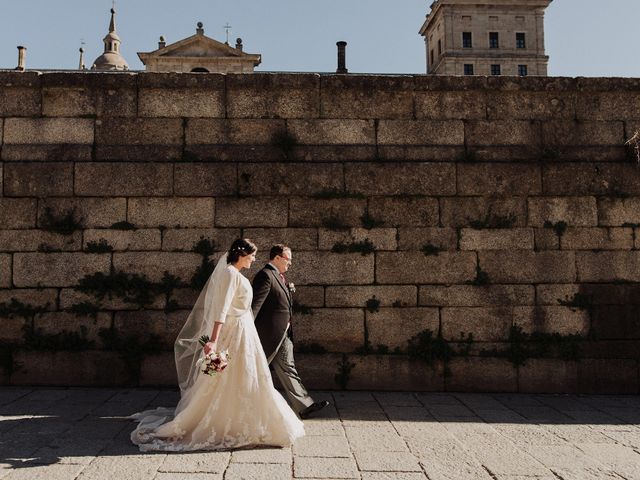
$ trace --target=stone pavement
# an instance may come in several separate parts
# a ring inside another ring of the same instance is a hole
[[[297,478],[312,479],[415,480],[422,479],[539,480],[640,479],[640,396],[590,396],[352,392],[316,392],[315,397],[329,399],[333,403],[320,417],[305,422],[307,435],[290,448],[180,454],[141,454],[128,440],[134,424],[123,417],[149,407],[174,405],[177,399],[176,391],[139,389],[16,388],[4,386],[0,391],[0,479],[59,480],[127,479],[144,480],[284,479]]]

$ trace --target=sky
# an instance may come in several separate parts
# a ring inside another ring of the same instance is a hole
[[[426,73],[424,40],[418,33],[432,0],[178,0],[117,0],[117,33],[122,39],[122,52],[133,71],[144,69],[135,52],[156,50],[159,35],[164,35],[168,44],[195,34],[196,22],[203,21],[206,35],[224,42],[226,24],[231,24],[230,43],[241,36],[245,52],[262,54],[262,62],[257,71],[296,71],[333,72],[336,68],[336,40],[347,40],[347,66],[351,73]],[[546,13],[546,53],[550,56],[549,76],[607,76],[640,77],[640,62],[636,54],[640,36],[637,20],[640,16],[640,0],[554,0]],[[17,64],[17,45],[27,46],[27,69],[76,69],[78,64],[78,50],[83,40],[88,66],[103,51],[102,37],[107,33],[112,0],[0,0],[0,68],[14,68]]]

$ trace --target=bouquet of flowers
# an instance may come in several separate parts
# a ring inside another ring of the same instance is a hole
[[[221,372],[228,366],[228,362],[230,358],[226,350],[219,352],[210,352],[209,354],[205,354],[203,358],[199,362],[201,370],[206,375],[212,376],[219,372]],[[206,335],[199,338],[199,342],[203,347],[211,339]]]

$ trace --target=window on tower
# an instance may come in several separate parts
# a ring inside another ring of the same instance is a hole
[[[498,64],[492,64],[490,68],[491,74],[492,75],[498,76],[501,75],[501,66]]]
[[[527,76],[528,74],[528,69],[527,65],[518,65],[518,75],[521,76]]]
[[[489,47],[493,49],[495,49],[499,48],[499,33],[497,32],[490,32],[489,35]]]
[[[526,38],[525,33],[516,33],[516,48],[521,49],[525,49],[526,47]]]
[[[464,75],[474,75],[474,65],[472,64],[464,64]]]
[[[463,44],[463,48],[472,48],[472,33],[470,32],[463,32],[462,35]]]

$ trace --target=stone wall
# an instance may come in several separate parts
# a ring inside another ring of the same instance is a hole
[[[0,361],[5,384],[96,385],[174,385],[171,345],[197,295],[198,276],[238,235],[253,238],[261,249],[258,264],[265,262],[270,244],[286,240],[293,248],[294,262],[288,279],[297,285],[294,325],[300,371],[309,387],[322,388],[550,392],[637,392],[640,327],[640,168],[625,142],[640,125],[640,80],[612,79],[509,78],[287,74],[121,74],[0,72],[1,191],[0,200]],[[422,341],[407,355],[409,339],[423,332]]]

